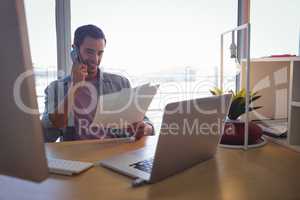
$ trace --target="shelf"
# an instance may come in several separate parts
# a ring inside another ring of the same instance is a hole
[[[300,101],[300,80],[298,76],[296,76],[300,74],[300,61],[298,62],[299,61],[293,63],[292,73],[293,73],[291,80],[292,78],[292,97],[291,95],[292,99],[291,98],[292,102],[299,102],[295,104],[298,105],[300,104],[298,104]]]
[[[281,145],[285,147],[293,150],[300,153],[300,145],[292,145],[288,144],[288,142],[286,138],[275,138],[268,136],[264,135],[265,139],[266,137],[268,141]]]
[[[269,57],[257,58],[253,58],[252,57],[251,62],[282,62],[287,61],[285,62],[296,61],[300,61],[300,56],[294,56],[290,57]],[[246,59],[242,59],[242,62],[246,62],[247,61]]]
[[[300,107],[300,102],[294,101],[293,102],[292,100],[291,105],[295,107]]]

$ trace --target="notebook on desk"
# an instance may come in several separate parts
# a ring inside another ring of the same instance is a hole
[[[274,120],[264,120],[256,121],[256,124],[262,129],[263,133],[264,134],[272,137],[279,138],[283,138],[287,137],[288,128],[288,124],[287,119],[278,119]]]
[[[92,124],[96,125],[95,126],[119,129],[127,128],[131,124],[143,120],[146,112],[152,100],[158,89],[159,85],[150,85],[149,83],[133,88],[125,88],[118,92],[113,93],[100,96],[98,101],[96,113]]]

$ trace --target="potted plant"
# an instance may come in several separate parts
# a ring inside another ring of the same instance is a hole
[[[224,133],[221,140],[221,144],[238,145],[244,145],[244,131],[245,123],[241,120],[241,116],[245,113],[246,92],[244,88],[241,90],[236,92],[230,91],[228,92],[232,93],[232,101],[229,109],[228,118],[225,122]],[[248,143],[249,145],[254,144],[261,138],[262,132],[261,128],[254,123],[249,121],[249,128]],[[249,112],[261,108],[261,106],[252,106],[251,103],[255,101],[261,97],[257,92],[250,92],[249,107]],[[213,88],[210,92],[214,95],[221,95],[225,92],[218,88]]]

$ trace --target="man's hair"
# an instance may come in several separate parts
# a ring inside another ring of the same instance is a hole
[[[84,25],[77,28],[74,35],[74,40],[73,44],[77,47],[79,48],[83,41],[87,36],[91,37],[95,39],[104,39],[104,40],[106,44],[106,39],[104,34],[102,30],[96,26],[91,24],[87,25]]]

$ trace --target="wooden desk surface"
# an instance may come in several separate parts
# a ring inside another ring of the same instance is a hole
[[[158,183],[137,188],[131,188],[131,179],[99,166],[94,167],[79,175],[70,177],[57,175],[52,175],[45,181],[39,184],[16,179],[4,176],[0,176],[0,200],[25,199],[31,200],[38,199],[68,199],[72,200],[77,199],[83,200],[102,199],[106,200],[111,199],[126,199],[130,200],[139,199],[208,199],[238,200],[245,199],[275,199],[286,200],[291,199],[295,200],[300,198],[300,154],[275,144],[270,143],[261,148],[248,150],[248,151],[219,148],[215,158],[195,166],[181,173],[164,180]],[[83,161],[95,162],[115,154],[134,149],[153,143],[153,137],[148,137],[138,142],[129,144],[100,144],[96,141],[70,142],[50,144],[45,145],[49,154],[58,158],[71,159]],[[34,165],[38,163],[31,163]]]

